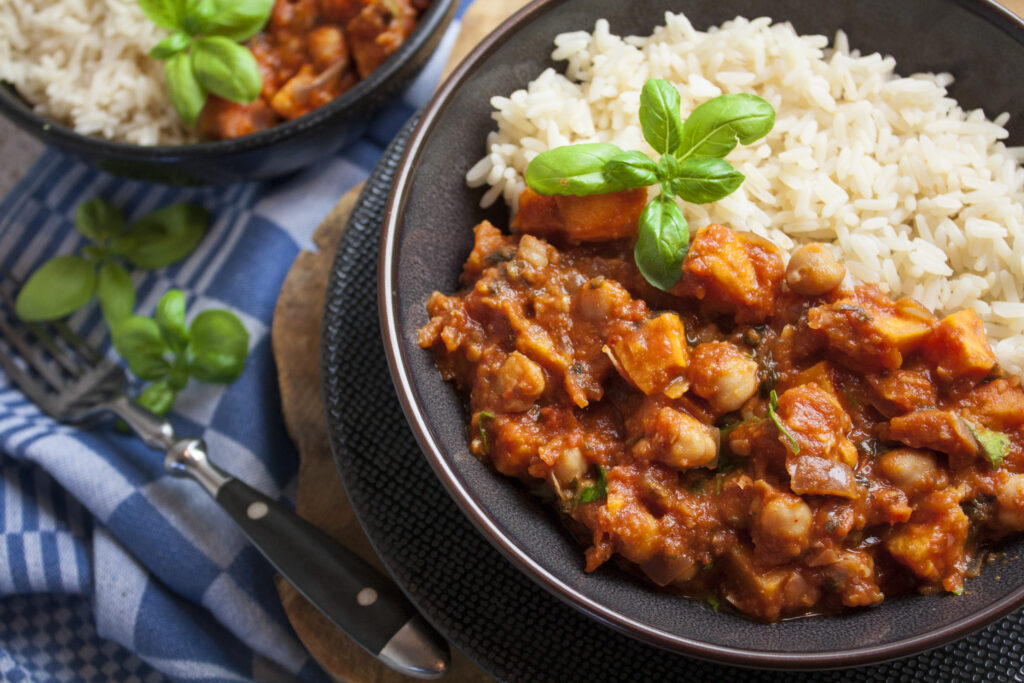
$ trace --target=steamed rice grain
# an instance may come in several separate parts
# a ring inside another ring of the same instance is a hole
[[[1002,366],[1015,374],[1024,370],[1024,309],[1021,292],[1024,275],[1024,174],[1019,165],[1024,149],[1005,147],[1007,113],[989,121],[981,111],[964,111],[947,93],[952,74],[895,75],[896,61],[878,54],[860,55],[840,30],[829,47],[825,36],[799,36],[789,23],[739,18],[704,32],[695,30],[684,15],[669,13],[649,37],[613,36],[606,20],[598,20],[592,32],[579,31],[557,35],[552,59],[567,61],[565,75],[548,68],[523,90],[490,100],[498,129],[488,135],[486,154],[465,177],[470,186],[490,185],[481,202],[485,207],[501,197],[514,209],[528,162],[540,152],[560,145],[601,141],[654,154],[642,136],[638,118],[640,88],[649,77],[667,79],[680,90],[683,117],[703,101],[723,93],[752,92],[771,102],[778,116],[772,133],[750,146],[739,146],[726,157],[747,179],[733,195],[713,204],[683,206],[692,230],[713,222],[757,233],[788,250],[810,241],[828,242],[856,278],[877,283],[894,297],[911,296],[941,315],[972,306],[982,317]]]
[[[180,120],[170,104],[163,76],[163,63],[147,56],[149,50],[168,34],[146,19],[136,0],[2,0],[0,4],[0,80],[10,83],[33,107],[35,112],[83,134],[142,145],[177,144],[194,140],[195,136]]]

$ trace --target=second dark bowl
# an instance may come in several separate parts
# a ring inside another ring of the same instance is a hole
[[[284,175],[309,165],[336,152],[352,142],[364,132],[369,117],[392,98],[420,72],[438,45],[458,6],[458,0],[435,0],[408,38],[384,63],[349,91],[306,115],[254,134],[235,139],[183,145],[141,146],[82,135],[36,114],[9,84],[0,83],[0,113],[45,144],[58,148],[113,174],[172,184],[208,184],[258,180]]]
[[[381,324],[393,378],[408,420],[428,460],[454,500],[488,540],[525,574],[555,595],[598,620],[642,640],[673,651],[737,665],[789,669],[832,668],[883,661],[932,648],[980,628],[1024,603],[1024,562],[986,567],[961,597],[913,596],[887,600],[877,608],[764,625],[656,590],[608,565],[589,575],[583,572],[582,548],[519,483],[501,476],[468,453],[463,401],[440,376],[429,353],[416,345],[416,330],[428,320],[424,304],[432,290],[456,291],[462,263],[472,246],[472,226],[485,218],[507,226],[504,206],[488,213],[477,208],[481,192],[465,187],[464,174],[483,153],[486,135],[494,126],[488,99],[518,89],[553,64],[549,59],[553,37],[564,31],[591,30],[597,17],[607,17],[614,33],[645,35],[662,22],[665,10],[684,11],[696,28],[703,29],[740,15],[790,21],[800,33],[832,35],[842,27],[856,48],[895,56],[901,75],[922,71],[949,71],[958,79],[951,92],[967,108],[983,107],[989,116],[1011,112],[1009,145],[1024,143],[1024,92],[1014,86],[1024,65],[1024,25],[1014,15],[988,0],[842,0],[814,4],[801,0],[693,0],[682,5],[664,0],[546,0],[529,6],[484,42],[443,87],[426,110],[396,174],[382,236],[378,281]],[[1018,556],[1024,541],[1008,547],[1008,557]]]

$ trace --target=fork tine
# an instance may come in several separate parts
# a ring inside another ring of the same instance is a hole
[[[73,332],[64,320],[58,320],[51,323],[58,335],[68,346],[72,350],[78,354],[91,366],[96,366],[103,360],[102,356],[80,336]],[[79,365],[64,352],[50,335],[39,324],[29,324],[28,327],[44,346],[66,370],[77,377],[81,371]],[[0,268],[0,274],[17,288],[22,286],[22,281],[6,269]],[[10,294],[0,287],[0,295],[11,310],[15,310],[15,303]]]
[[[59,390],[65,383],[59,372],[51,365],[47,363],[37,351],[30,346],[25,337],[8,322],[6,316],[0,316],[0,331],[6,339],[8,345],[16,350],[26,363],[48,383],[52,389]]]
[[[0,363],[6,375],[26,396],[30,400],[46,412],[50,412],[45,408],[50,405],[49,396],[45,390],[14,362],[12,358],[0,346]]]
[[[60,337],[92,366],[98,365],[103,359],[101,355],[79,335],[72,331],[65,321],[61,320],[53,323],[53,326]]]

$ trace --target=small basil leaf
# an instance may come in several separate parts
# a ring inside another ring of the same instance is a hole
[[[100,266],[98,273],[97,294],[103,316],[109,327],[113,328],[118,323],[131,315],[134,307],[136,296],[135,288],[129,275],[119,264],[112,262],[106,262]]]
[[[184,0],[138,0],[139,5],[147,18],[156,25],[172,31],[182,27],[185,4]]]
[[[123,237],[111,245],[135,266],[145,269],[155,269],[177,262],[189,254],[201,241],[209,221],[209,214],[203,206],[190,203],[178,203],[163,207],[145,216],[134,223]]]
[[[268,20],[274,5],[274,0],[213,0],[214,12],[204,32],[210,35],[218,35],[226,37],[238,42],[244,42],[260,31]]]
[[[584,504],[605,499],[607,496],[607,477],[605,467],[598,465],[598,474],[594,485],[583,488],[573,505]]]
[[[645,187],[657,183],[658,179],[655,162],[639,151],[627,151],[616,155],[607,161],[603,169],[604,175],[611,181],[620,185],[623,189]]]
[[[176,391],[172,388],[167,380],[162,380],[152,384],[145,388],[137,398],[136,403],[150,412],[159,416],[165,416],[169,411],[176,397]]]
[[[183,29],[189,36],[193,36],[206,33],[210,27],[214,16],[217,10],[211,0],[198,0],[198,2],[189,0],[189,6],[184,14],[183,25]]]
[[[540,194],[545,195],[570,195],[581,196],[607,193],[625,189],[618,182],[606,177],[603,170],[608,161],[622,153],[621,149],[611,143],[585,143],[576,145],[557,147],[539,154],[528,165],[525,178],[527,185]]]
[[[737,140],[745,145],[754,142],[767,134],[773,127],[775,120],[775,111],[768,102],[755,95],[740,93],[722,95],[705,102],[695,109],[683,125],[681,139],[675,153],[680,159],[695,156],[723,157],[736,146]]]
[[[169,35],[158,43],[150,50],[148,54],[152,59],[165,60],[186,49],[189,45],[191,39],[188,34],[178,31]]]
[[[185,323],[185,296],[179,289],[171,289],[164,294],[157,304],[154,317],[162,336],[169,346],[176,351],[183,350],[188,342],[188,334]]]
[[[179,52],[168,59],[165,65],[165,78],[171,103],[175,110],[187,126],[194,126],[205,104],[207,97],[207,93],[197,79],[193,71],[190,56],[184,52]]]
[[[132,316],[123,320],[111,329],[111,336],[113,344],[118,353],[127,361],[133,374],[142,379],[149,380],[163,379],[171,372],[171,365],[164,356],[169,350],[160,333],[159,328],[153,319],[140,316]]]
[[[211,36],[198,39],[193,43],[192,58],[192,67],[197,79],[204,89],[225,99],[240,103],[249,103],[259,96],[263,84],[257,62],[249,50],[228,38],[221,36]]]
[[[638,239],[634,251],[635,262],[641,273],[650,284],[664,291],[669,291],[681,277],[681,267],[689,247],[689,236],[688,225],[675,201],[664,195],[660,195],[648,203],[642,212],[639,223]]]
[[[79,256],[67,255],[56,257],[48,261],[34,272],[20,290],[16,300],[15,309],[18,316],[25,321],[42,321],[58,319],[71,313],[89,301],[95,292],[96,284],[96,268],[94,264]]]
[[[75,227],[78,232],[97,243],[101,243],[110,238],[115,237],[123,232],[124,222],[122,214],[112,203],[100,198],[94,198],[80,204],[76,209],[75,220]]]
[[[680,97],[676,88],[667,81],[652,78],[647,80],[642,89],[640,96],[639,116],[644,137],[651,146],[661,154],[671,153],[679,146],[683,124],[680,114]]]
[[[245,358],[248,352],[249,334],[239,319],[231,312],[224,310],[207,310],[196,316],[189,329],[189,349],[191,357],[190,370],[193,377],[205,382],[226,384],[234,381],[243,371]]]
[[[717,201],[731,194],[741,185],[745,178],[743,174],[736,170],[725,160],[713,157],[692,156],[680,162],[675,175],[669,183],[673,193],[688,202],[699,204]]]

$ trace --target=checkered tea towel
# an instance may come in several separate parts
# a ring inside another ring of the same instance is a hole
[[[327,680],[291,630],[274,588],[272,568],[197,484],[165,475],[161,456],[109,425],[82,431],[53,423],[0,374],[0,680],[58,681],[249,681]],[[426,69],[396,102],[375,117],[366,134],[348,150],[285,180],[205,188],[179,188],[132,181],[105,174],[54,151],[45,152],[20,184],[0,204],[0,267],[23,279],[48,258],[77,250],[83,238],[72,228],[75,208],[84,200],[102,196],[117,205],[129,220],[172,202],[195,201],[208,208],[213,221],[202,243],[185,261],[154,272],[134,272],[138,312],[150,314],[157,300],[171,286],[185,291],[190,315],[211,307],[233,309],[250,332],[250,352],[244,374],[227,388],[192,382],[181,395],[170,417],[179,434],[202,436],[219,466],[268,495],[290,499],[297,469],[297,455],[282,420],[269,335],[274,307],[283,280],[300,248],[311,248],[312,231],[343,194],[366,177],[392,136],[433,91],[460,25],[456,18]],[[114,356],[96,303],[75,312],[69,323],[89,341]]]

